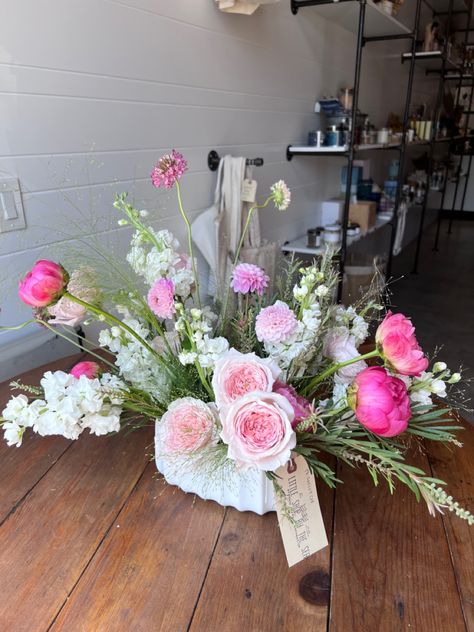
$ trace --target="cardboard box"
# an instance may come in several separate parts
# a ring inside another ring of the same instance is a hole
[[[376,202],[370,201],[360,201],[349,206],[349,221],[360,225],[361,233],[365,234],[375,226],[376,218]]]

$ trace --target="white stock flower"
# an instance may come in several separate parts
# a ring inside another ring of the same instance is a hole
[[[7,421],[2,424],[2,428],[4,432],[4,438],[10,448],[12,446],[20,447],[22,443],[22,439],[24,430],[25,429],[20,426],[14,421]]]
[[[353,338],[343,329],[336,328],[329,331],[326,335],[323,342],[323,354],[334,362],[339,363],[345,362],[356,358],[360,355],[358,351]],[[353,381],[357,374],[367,367],[365,361],[358,361],[341,368],[335,375],[335,381],[347,384]]]

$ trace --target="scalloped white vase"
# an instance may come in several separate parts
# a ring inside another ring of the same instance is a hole
[[[184,458],[178,462],[176,458],[171,461],[167,459],[160,453],[159,428],[159,422],[155,424],[155,458],[157,469],[161,472],[168,484],[175,485],[185,492],[194,494],[205,500],[212,500],[223,506],[231,506],[240,511],[250,511],[262,515],[275,510],[273,485],[263,472],[257,469],[247,470],[242,474],[233,471],[226,474],[225,479],[219,478],[213,479]]]

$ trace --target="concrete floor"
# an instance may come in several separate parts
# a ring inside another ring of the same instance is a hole
[[[466,395],[472,400],[467,406],[472,409],[474,405],[474,221],[458,221],[453,223],[453,231],[451,235],[447,234],[448,221],[443,221],[440,234],[439,249],[436,253],[433,249],[436,225],[432,225],[424,234],[417,275],[412,273],[415,249],[415,243],[410,244],[394,261],[392,276],[394,280],[391,286],[393,308],[411,316],[417,329],[417,337],[424,350],[431,356],[438,347],[437,358],[446,362],[453,371],[462,365],[466,377],[472,380],[465,385]],[[467,412],[464,416],[474,423],[474,414]]]

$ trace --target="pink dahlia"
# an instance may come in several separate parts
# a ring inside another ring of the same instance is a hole
[[[419,345],[415,336],[415,329],[410,320],[402,314],[393,314],[389,311],[378,328],[375,336],[376,342],[387,362],[400,374],[411,376],[419,375],[427,369],[429,363]]]
[[[309,416],[312,412],[312,410],[310,402],[298,394],[297,392],[292,386],[279,381],[276,381],[273,386],[273,392],[278,394],[286,398],[292,407],[294,412],[294,418],[292,422],[292,427],[295,428],[298,424]]]
[[[157,188],[162,186],[166,188],[171,188],[176,182],[183,175],[187,168],[187,163],[182,154],[173,149],[171,153],[164,156],[157,162],[151,174],[152,183]]]
[[[171,280],[164,278],[160,278],[151,288],[148,294],[147,300],[150,308],[158,317],[163,319],[172,318],[176,311],[174,300],[174,285]]]
[[[257,315],[255,328],[258,340],[262,342],[277,343],[284,342],[297,330],[298,322],[295,315],[286,303],[277,300],[274,305],[265,308]]]
[[[241,263],[235,267],[232,275],[231,286],[236,293],[246,294],[250,292],[255,292],[261,296],[268,286],[270,279],[261,268],[253,264],[245,263]]]

